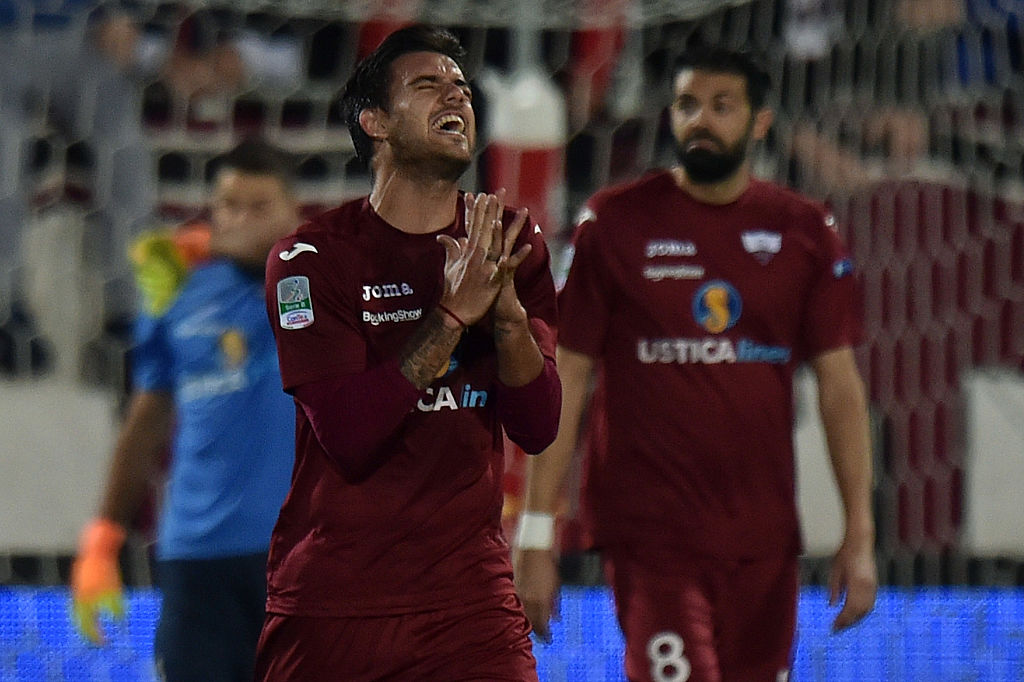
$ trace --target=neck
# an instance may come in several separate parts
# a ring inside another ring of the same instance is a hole
[[[378,214],[391,225],[404,232],[412,234],[426,234],[442,229],[454,221],[459,187],[456,181],[433,178],[428,179],[413,177],[394,167],[375,173],[373,186],[369,199],[371,205]]]
[[[691,180],[681,166],[674,166],[671,170],[673,177],[680,188],[696,200],[703,203],[723,205],[737,200],[746,190],[750,183],[750,172],[748,163],[744,162],[734,174],[718,182],[706,184],[696,183]]]
[[[214,259],[222,259],[230,262],[249,276],[256,277],[262,280],[265,276],[265,266],[266,258],[254,258],[250,256],[243,256],[235,255],[216,249],[212,249],[209,256]],[[269,254],[270,247],[266,249]]]
[[[255,263],[257,262],[247,262],[235,261],[236,265],[247,275],[255,279],[262,281],[265,279],[265,262]]]

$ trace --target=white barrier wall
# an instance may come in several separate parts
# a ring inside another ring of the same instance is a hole
[[[78,384],[52,380],[0,381],[0,542],[0,553],[71,553],[76,546],[78,534],[84,522],[96,513],[116,431],[115,400],[109,392],[87,389]]]
[[[965,490],[965,517],[962,532],[962,544],[965,551],[978,556],[1024,557],[1024,374],[1007,370],[977,370],[966,374],[963,380],[966,407]]]
[[[798,506],[800,514],[806,554],[813,556],[831,556],[838,547],[843,532],[843,516],[839,494],[834,479],[825,439],[824,429],[819,416],[817,386],[813,373],[808,370],[800,370],[795,381],[795,396],[797,403],[795,434]]]

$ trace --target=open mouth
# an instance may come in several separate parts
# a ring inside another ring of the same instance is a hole
[[[686,147],[687,151],[697,150],[718,151],[721,146],[717,141],[711,138],[703,137],[699,138],[693,138],[687,142]]]
[[[466,123],[464,119],[460,116],[455,114],[446,114],[439,117],[433,124],[433,129],[437,131],[449,134],[465,135]]]

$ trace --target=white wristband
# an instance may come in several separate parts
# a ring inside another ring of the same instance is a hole
[[[552,514],[536,512],[523,512],[518,522],[515,540],[516,548],[527,550],[549,550],[553,548],[554,542],[554,518]]]

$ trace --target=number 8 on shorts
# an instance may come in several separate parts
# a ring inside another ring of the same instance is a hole
[[[683,655],[684,649],[683,639],[676,633],[671,631],[663,631],[652,636],[647,645],[647,651],[651,664],[651,676],[654,682],[684,682],[690,678],[691,666],[687,658]]]

